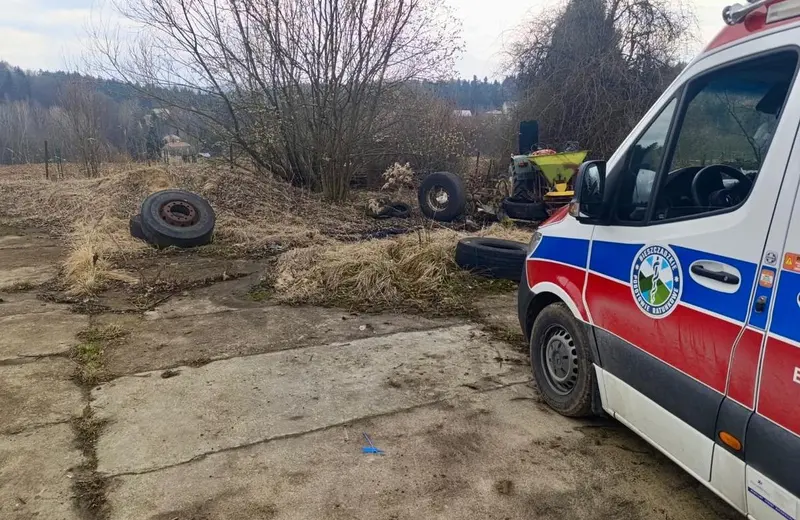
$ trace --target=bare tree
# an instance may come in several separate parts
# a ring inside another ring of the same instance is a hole
[[[60,97],[60,104],[63,110],[63,117],[61,121],[64,126],[64,131],[69,137],[69,143],[80,159],[85,169],[87,177],[97,177],[99,170],[99,165],[102,161],[105,149],[105,140],[103,136],[103,122],[107,108],[106,99],[82,81],[73,81],[63,87]]]
[[[447,9],[437,0],[133,0],[121,0],[118,10],[143,29],[136,43],[127,47],[116,35],[96,34],[97,49],[103,69],[142,87],[166,106],[199,116],[217,134],[240,149],[257,169],[269,171],[295,183],[321,189],[329,199],[340,200],[347,195],[349,181],[371,152],[364,147],[370,142],[383,96],[409,80],[436,75],[449,69],[460,46],[457,28]],[[206,94],[203,106],[191,105],[175,93],[180,88]]]
[[[568,141],[578,141],[599,156],[609,155],[680,70],[680,59],[685,53],[689,30],[694,18],[680,4],[666,0],[571,0],[558,10],[542,13],[536,20],[537,30],[529,32],[513,46],[511,54],[520,86],[519,118],[539,119],[546,145],[559,146]]]

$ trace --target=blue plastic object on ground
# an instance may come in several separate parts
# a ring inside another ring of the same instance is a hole
[[[384,454],[384,451],[379,449],[375,447],[372,441],[366,432],[362,434],[369,445],[370,446],[362,447],[362,453],[369,454]]]

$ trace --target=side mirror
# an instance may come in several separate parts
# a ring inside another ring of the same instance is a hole
[[[586,161],[580,166],[575,184],[575,193],[574,198],[570,205],[570,214],[582,222],[594,222],[602,216],[605,191],[606,167],[605,161]]]

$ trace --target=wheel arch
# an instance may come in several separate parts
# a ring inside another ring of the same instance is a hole
[[[526,341],[530,342],[530,335],[535,319],[543,309],[552,304],[560,302],[566,304],[569,309],[577,320],[584,322],[585,320],[581,315],[578,305],[570,297],[566,291],[557,285],[550,282],[542,282],[529,289],[532,296],[524,308],[519,310],[524,311],[522,323]]]

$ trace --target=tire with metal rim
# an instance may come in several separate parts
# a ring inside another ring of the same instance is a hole
[[[182,190],[171,189],[153,193],[144,200],[141,206],[141,222],[142,230],[148,242],[157,247],[166,247],[173,246],[181,248],[190,248],[210,243],[213,234],[215,223],[215,214],[209,203],[203,198],[193,193]]]
[[[461,177],[449,172],[437,172],[429,175],[423,180],[418,193],[418,199],[421,211],[427,217],[434,220],[445,222],[452,221],[463,214],[466,204],[466,191]]]
[[[535,320],[531,334],[530,351],[533,375],[543,399],[549,406],[562,415],[570,417],[586,417],[592,415],[591,398],[595,377],[586,330],[574,317],[565,304],[556,302],[542,310]]]

